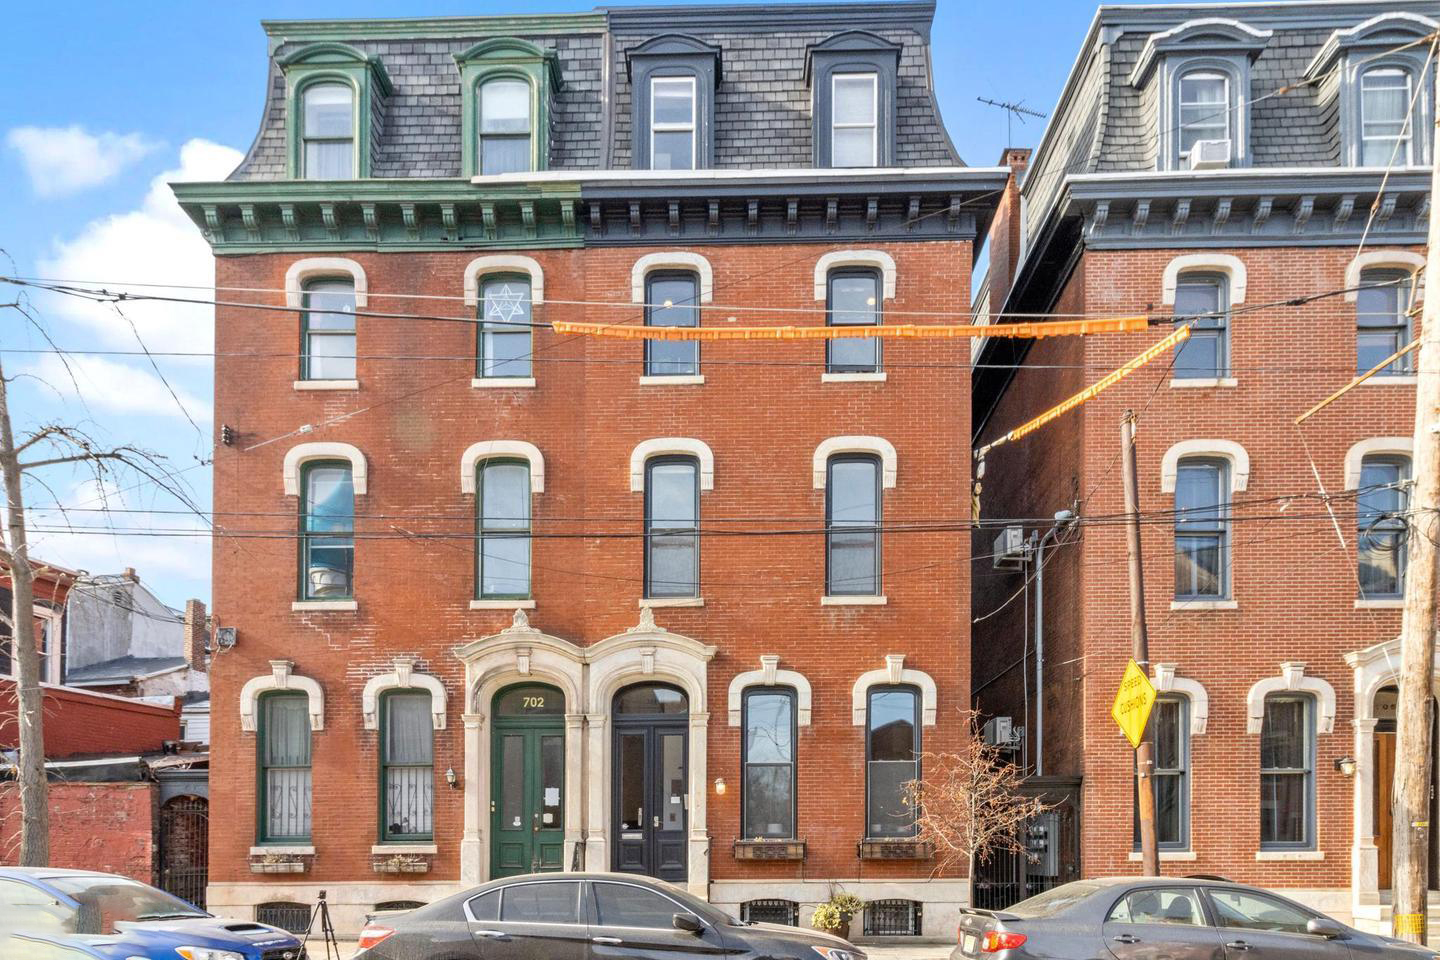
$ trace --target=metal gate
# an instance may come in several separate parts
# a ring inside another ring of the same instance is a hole
[[[167,892],[202,909],[206,908],[206,890],[208,882],[208,800],[190,794],[171,798],[161,807],[159,839],[160,853],[160,887]]]
[[[1052,808],[1030,822],[1025,829],[1026,853],[996,853],[986,863],[978,864],[975,871],[974,906],[983,909],[1003,909],[1044,891],[1079,878],[1081,869],[1079,835],[1080,779],[1058,777],[1032,778],[1022,784],[1021,791],[1025,796],[1040,796]]]

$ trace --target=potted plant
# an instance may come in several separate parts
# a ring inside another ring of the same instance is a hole
[[[865,904],[860,898],[842,891],[833,891],[829,900],[817,906],[812,917],[812,927],[849,941],[852,918],[864,909]]]

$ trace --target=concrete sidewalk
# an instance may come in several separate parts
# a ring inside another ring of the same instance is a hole
[[[859,946],[871,960],[947,960],[954,945],[926,943],[909,946],[886,945],[882,946]],[[355,941],[341,941],[339,960],[351,960],[355,952]],[[324,945],[311,942],[308,951],[310,960],[327,960]]]

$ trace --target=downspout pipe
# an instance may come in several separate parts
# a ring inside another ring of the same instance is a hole
[[[1034,717],[1035,729],[1035,776],[1044,776],[1044,662],[1044,575],[1046,560],[1045,551],[1047,542],[1052,542],[1075,521],[1075,514],[1067,508],[1054,514],[1054,524],[1039,540],[1034,555],[1036,588],[1034,622],[1036,663],[1035,668],[1035,680],[1036,700]]]

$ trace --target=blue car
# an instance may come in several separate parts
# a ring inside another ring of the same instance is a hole
[[[256,923],[219,919],[153,887],[121,876],[59,868],[0,868],[0,960],[306,960],[301,942],[286,931]]]

